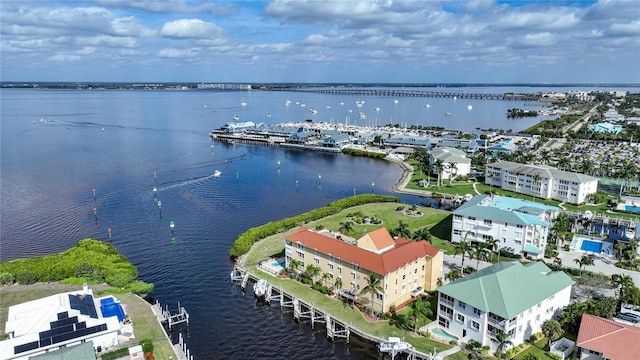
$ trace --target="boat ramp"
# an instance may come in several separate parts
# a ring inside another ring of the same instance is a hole
[[[355,327],[351,323],[336,317],[331,314],[324,309],[315,306],[315,305],[286,292],[280,287],[274,286],[267,281],[267,286],[264,300],[268,305],[279,303],[281,311],[290,310],[292,311],[294,319],[300,322],[308,322],[312,329],[320,325],[324,325],[327,336],[330,340],[345,340],[348,344],[351,334],[371,342],[379,344],[385,344],[390,341],[371,334]],[[396,347],[392,349],[385,345],[377,345],[380,351],[392,355],[392,360],[398,353],[406,353],[409,359],[414,359],[437,360],[436,354],[427,354],[419,352],[410,346]],[[231,284],[237,284],[245,290],[249,281],[256,282],[265,280],[237,266],[233,268],[230,274]]]

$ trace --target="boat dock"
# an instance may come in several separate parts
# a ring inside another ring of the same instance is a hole
[[[324,309],[315,306],[315,305],[286,292],[280,287],[273,286],[267,279],[267,287],[264,301],[269,304],[276,303],[280,305],[281,311],[292,310],[293,318],[300,322],[308,322],[312,329],[321,324],[325,327],[327,336],[330,340],[343,339],[348,343],[351,335],[355,335],[362,339],[378,344],[386,342],[387,340],[368,333],[361,329],[354,327],[352,323],[341,319],[331,314]],[[237,266],[231,271],[230,278],[232,284],[236,284],[245,289],[249,281],[254,282],[264,279]],[[401,350],[395,353],[406,352],[410,359],[422,359],[429,360],[434,359],[433,354],[429,354],[418,352],[413,348]]]
[[[164,309],[157,300],[151,307],[153,313],[158,321],[161,325],[166,324],[166,327],[162,326],[166,339],[170,342],[174,349],[174,351],[178,358],[177,360],[194,360],[184,340],[182,333],[178,333],[178,343],[174,344],[171,340],[169,333],[167,332],[167,328],[171,331],[172,327],[184,323],[188,326],[189,320],[189,315],[184,307],[182,307],[178,301],[178,313],[172,314],[166,305]]]

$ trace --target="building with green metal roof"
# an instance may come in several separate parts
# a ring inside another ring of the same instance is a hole
[[[510,335],[509,339],[515,347],[526,340],[533,334],[541,331],[542,323],[551,318],[570,302],[571,288],[575,282],[563,272],[553,272],[542,262],[536,262],[523,265],[519,261],[498,263],[440,287],[438,291],[438,325],[466,342],[472,339],[489,346],[494,350],[498,346],[496,335],[500,330]]]
[[[544,254],[551,221],[555,219],[559,212],[559,208],[527,200],[493,195],[478,195],[453,211],[452,230],[451,238],[452,242],[464,241],[469,242],[489,242],[497,239],[496,249],[504,249],[514,253],[540,260]]]

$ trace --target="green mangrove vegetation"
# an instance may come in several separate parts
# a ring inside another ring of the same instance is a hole
[[[0,285],[9,285],[15,282],[24,285],[33,284],[39,282],[57,282],[62,280],[72,283],[106,283],[117,288],[127,288],[131,291],[138,294],[148,293],[153,290],[153,283],[146,283],[137,279],[138,273],[137,268],[124,256],[118,253],[114,246],[109,243],[105,243],[95,239],[85,239],[79,241],[74,247],[63,252],[39,257],[17,259],[0,263]]]
[[[229,251],[229,254],[234,257],[238,257],[248,252],[253,244],[259,240],[278,233],[283,232],[306,223],[324,218],[330,215],[336,214],[345,209],[356,206],[371,203],[395,202],[400,203],[400,199],[393,196],[369,194],[362,194],[338,200],[327,205],[296,216],[267,223],[263,225],[251,228],[244,233],[240,234]]]

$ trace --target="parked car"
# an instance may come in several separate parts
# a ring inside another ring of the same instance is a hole
[[[423,293],[423,288],[420,286],[416,288],[416,289],[411,292],[411,296],[413,297],[417,297],[419,295]]]
[[[640,316],[630,313],[623,313],[619,312],[616,314],[616,318],[634,323],[636,323],[640,322]]]

